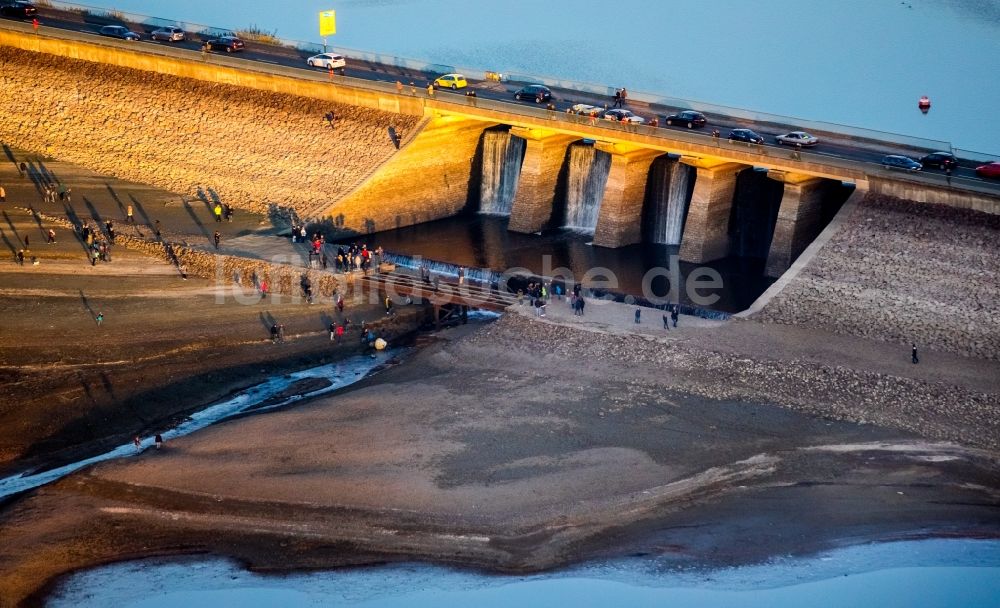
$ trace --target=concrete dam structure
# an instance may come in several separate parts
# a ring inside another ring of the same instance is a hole
[[[593,245],[615,248],[645,242],[679,246],[680,259],[700,264],[732,255],[767,258],[767,275],[780,276],[821,230],[843,199],[843,184],[885,195],[906,195],[915,200],[999,213],[1000,200],[994,193],[937,185],[920,176],[890,174],[872,165],[843,158],[728,142],[679,130],[612,123],[535,107],[445,93],[430,96],[420,89],[398,88],[391,82],[350,79],[328,80],[324,74],[215,56],[209,63],[186,51],[94,41],[63,32],[37,36],[10,23],[11,29],[0,29],[0,45],[47,56],[83,60],[130,73],[155,72],[158,78],[186,79],[329,103],[346,119],[332,145],[345,145],[356,130],[365,128],[364,143],[333,156],[322,153],[323,140],[303,130],[308,113],[320,114],[320,104],[294,118],[303,128],[271,130],[250,116],[227,115],[229,125],[257,138],[254,158],[226,157],[224,170],[231,174],[229,203],[256,210],[275,204],[294,207],[300,217],[309,218],[344,234],[365,234],[422,223],[470,211],[509,217],[508,230],[527,234],[560,227],[592,235]],[[46,120],[30,122],[50,143],[40,152],[59,156],[62,146],[93,147],[91,130],[74,131]],[[98,152],[109,158],[100,169],[108,170],[117,154],[129,168],[129,178],[158,184],[156,162],[134,161],[129,150],[109,145]],[[151,141],[170,110],[136,95],[133,99]],[[71,96],[50,111],[68,115],[75,104],[86,105],[93,94],[83,80],[72,84]],[[378,145],[373,134],[393,124],[402,135],[402,147],[394,152],[387,137]],[[272,200],[267,188],[246,188],[237,175],[269,181],[283,199]],[[200,134],[196,129],[175,140],[180,152]],[[15,135],[24,121],[9,107],[5,112]],[[283,152],[273,161],[258,162],[274,149]],[[273,162],[282,172],[269,177],[267,167]],[[33,138],[21,137],[16,143],[29,149]],[[184,176],[171,185],[176,190],[186,187]],[[290,106],[278,110],[283,117],[296,113]],[[212,182],[214,168],[207,165],[205,179]],[[322,162],[289,162],[299,157]],[[49,111],[41,100],[38,112]]]

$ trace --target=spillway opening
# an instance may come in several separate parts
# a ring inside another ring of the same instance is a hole
[[[673,155],[664,155],[655,159],[650,167],[643,207],[642,221],[644,242],[666,245],[680,245],[684,226],[695,184],[697,170],[693,167],[682,163]]]
[[[580,142],[570,145],[567,154],[564,196],[560,216],[557,220],[556,225],[575,232],[592,235],[596,228],[602,200],[610,171],[611,155],[596,149],[591,143]]]
[[[767,172],[748,167],[737,175],[733,202],[731,210],[728,231],[730,242],[730,254],[738,257],[767,258],[784,191],[784,184],[768,177]]]
[[[526,148],[526,140],[511,134],[508,128],[501,127],[488,129],[483,132],[478,151],[480,177],[477,196],[469,198],[478,201],[477,211],[482,214],[505,217],[510,215],[517,189]]]

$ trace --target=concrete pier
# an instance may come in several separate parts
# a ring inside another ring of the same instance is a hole
[[[513,127],[511,133],[527,141],[519,180],[511,212],[508,229],[516,232],[531,233],[537,232],[545,228],[552,216],[556,186],[569,146],[577,137],[540,129]]]
[[[620,247],[642,242],[642,212],[650,167],[655,158],[663,154],[659,151],[620,144],[609,144],[597,143],[596,148],[611,154],[611,166],[601,205],[593,242],[595,245],[607,247]]]
[[[697,171],[695,185],[686,221],[680,252],[680,258],[685,261],[700,263],[725,257],[729,251],[728,225],[735,189],[737,174],[748,166],[735,163],[712,163],[704,161],[681,160],[696,167]]]
[[[779,277],[789,268],[791,264],[818,234],[822,229],[822,199],[827,181],[806,175],[787,173],[773,173],[770,177],[784,182],[784,191],[767,259],[766,274],[771,277]]]

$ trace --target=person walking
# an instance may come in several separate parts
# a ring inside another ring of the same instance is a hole
[[[47,244],[52,244],[56,243],[56,234],[54,230],[55,229],[49,229],[47,233]]]
[[[637,308],[635,311],[634,316],[634,323],[637,324],[641,323],[641,308]]]
[[[260,281],[260,286],[261,300],[266,298],[268,294],[268,283],[264,280]]]
[[[213,210],[216,222],[221,223],[222,221],[222,205],[217,202],[213,208]]]
[[[912,343],[911,358],[913,364],[918,364],[919,362],[917,347],[916,347],[915,343]]]
[[[334,341],[336,334],[337,325],[333,322],[331,322],[328,328],[330,336],[330,341]]]
[[[662,317],[663,324],[663,328],[668,331],[669,331],[670,327],[670,318],[667,314],[663,314]]]
[[[101,326],[104,319],[104,317],[103,312],[99,312],[95,318],[96,324],[99,326]]]
[[[19,265],[23,266],[25,256],[24,249],[19,249],[17,253],[16,254],[16,258]]]
[[[217,250],[219,249],[220,245],[221,238],[221,234],[219,231],[215,231],[213,237],[215,248]]]
[[[619,108],[621,104],[621,91],[616,88],[613,98],[613,108]]]
[[[162,448],[163,443],[163,439],[161,434],[157,433],[154,440],[156,449],[158,450]]]
[[[277,344],[279,333],[278,325],[276,323],[271,326],[270,330],[270,334],[271,338],[273,344]]]
[[[392,315],[392,308],[393,304],[391,298],[387,295],[384,300],[385,313],[388,317]]]
[[[429,83],[427,87],[427,91],[428,97],[433,98],[434,96],[434,88],[433,83]]]
[[[674,327],[676,328],[678,323],[679,315],[679,307],[676,305],[672,307],[671,314],[671,319]]]
[[[625,106],[627,102],[627,90],[623,87],[620,92],[620,99],[621,107]]]
[[[135,447],[137,453],[141,451],[142,447],[142,443],[141,439],[139,435],[135,435],[133,440],[133,444]]]
[[[402,95],[403,91],[403,84],[398,79],[396,82],[396,90],[398,95]]]
[[[128,205],[126,212],[126,223],[131,224],[135,224],[132,205]]]

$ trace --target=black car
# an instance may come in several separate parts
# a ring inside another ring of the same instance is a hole
[[[699,112],[688,110],[666,116],[666,125],[682,125],[688,128],[699,128],[703,127],[707,124],[707,120],[705,116]]]
[[[206,43],[208,49],[213,51],[218,50],[222,50],[228,53],[245,50],[245,43],[239,38],[227,36],[209,40]]]
[[[888,155],[883,157],[881,164],[888,169],[900,169],[910,171],[918,171],[922,169],[922,165],[918,162],[908,157],[900,155]]]
[[[37,16],[37,8],[29,2],[17,1],[12,2],[5,2],[0,5],[0,15],[11,17],[26,18]]]
[[[538,103],[546,102],[551,100],[551,90],[545,86],[536,84],[532,84],[524,87],[515,92],[514,97],[517,100],[532,100]]]
[[[920,164],[926,167],[931,167],[944,170],[953,169],[957,166],[957,158],[951,153],[938,151],[928,154],[919,159]]]
[[[764,138],[750,129],[739,128],[731,130],[728,136],[729,142],[738,141],[759,144],[764,144]]]

